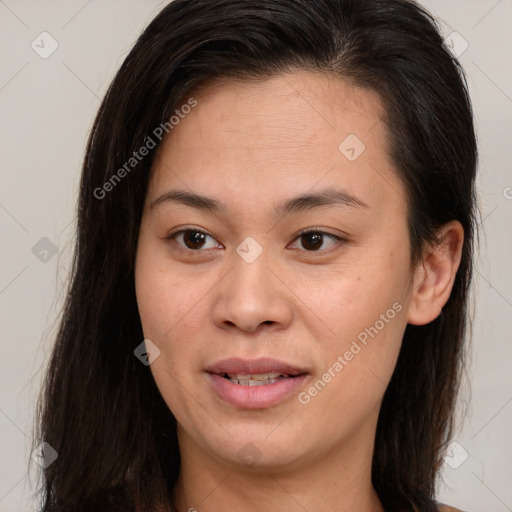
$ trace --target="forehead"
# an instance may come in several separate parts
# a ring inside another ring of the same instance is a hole
[[[404,201],[402,186],[389,160],[382,103],[376,93],[353,86],[339,78],[324,74],[301,71],[279,75],[259,81],[219,81],[190,94],[198,103],[188,114],[183,116],[161,144],[155,161],[150,184],[150,196],[176,185],[184,186],[197,193],[206,193],[231,201],[242,195],[249,208],[251,198],[262,204],[270,198],[287,197],[319,187],[340,186],[379,205],[386,204],[386,193],[395,201]]]

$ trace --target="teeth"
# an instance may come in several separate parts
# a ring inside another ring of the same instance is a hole
[[[273,372],[265,374],[227,374],[230,381],[236,384],[247,386],[251,386],[266,385],[274,383],[284,378],[288,378],[290,376],[276,372]]]
[[[255,380],[262,381],[270,379],[276,379],[280,376],[288,377],[286,375],[275,372],[270,373],[262,374],[228,374],[229,379],[235,379],[240,381],[245,380]]]
[[[237,384],[245,386],[258,386],[270,384],[274,383],[282,379],[278,378],[276,379],[256,380],[250,379],[242,380],[232,379],[231,377],[230,381],[236,384]],[[285,377],[280,377],[283,378]]]

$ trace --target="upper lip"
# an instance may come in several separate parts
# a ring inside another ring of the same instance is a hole
[[[308,372],[305,369],[295,365],[290,364],[284,361],[272,358],[245,359],[241,358],[228,358],[216,362],[206,368],[207,372],[220,375],[225,374],[265,374],[273,372],[297,376]]]

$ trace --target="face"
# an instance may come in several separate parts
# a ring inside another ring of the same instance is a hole
[[[210,86],[194,96],[197,104],[179,120],[160,147],[151,174],[139,236],[136,264],[136,294],[145,337],[161,351],[150,367],[161,394],[178,421],[180,450],[237,468],[258,462],[257,467],[277,471],[301,467],[336,453],[366,453],[371,448],[381,400],[395,366],[407,320],[411,283],[410,252],[404,187],[388,157],[380,97],[347,84],[337,78],[296,71],[255,83],[228,82]]]

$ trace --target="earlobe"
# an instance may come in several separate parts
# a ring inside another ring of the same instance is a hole
[[[419,264],[414,276],[411,297],[409,304],[407,320],[411,325],[426,325],[438,317],[450,296],[457,271],[460,263],[464,236],[464,231],[459,221],[451,221],[443,226],[438,233],[438,241],[426,248],[424,257]]]

